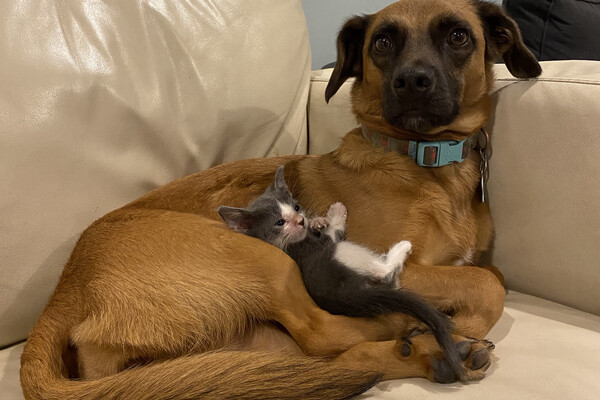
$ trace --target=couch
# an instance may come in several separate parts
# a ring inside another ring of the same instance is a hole
[[[22,399],[18,375],[20,354],[27,336],[51,292],[79,234],[96,218],[175,178],[230,160],[288,154],[325,153],[335,148],[343,134],[357,124],[349,112],[349,81],[327,105],[323,93],[331,70],[310,71],[310,49],[301,0],[138,1],[80,2],[21,0],[0,3],[0,25],[5,27],[0,39],[0,383],[0,400]],[[482,262],[496,264],[507,278],[506,311],[488,337],[496,343],[495,360],[485,379],[477,383],[441,385],[417,378],[381,383],[360,397],[366,399],[596,399],[600,391],[600,184],[600,61],[543,62],[544,74],[536,80],[520,81],[510,76],[503,65],[496,65],[497,83],[493,93],[495,108],[487,127],[492,137],[493,153],[490,164],[489,200],[496,227],[493,246]]]

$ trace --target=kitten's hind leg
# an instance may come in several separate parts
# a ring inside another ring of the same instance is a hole
[[[338,202],[331,205],[327,213],[326,217],[329,222],[329,226],[325,229],[324,233],[330,237],[336,243],[345,240],[345,233],[347,214],[347,210],[343,203]]]
[[[396,278],[399,273],[402,272],[405,262],[412,250],[412,246],[411,242],[407,241],[401,241],[392,246],[388,252],[385,256],[385,262],[387,267],[392,271],[387,275],[384,280],[388,282],[393,282]]]

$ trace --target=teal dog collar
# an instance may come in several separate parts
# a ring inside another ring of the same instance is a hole
[[[364,138],[376,146],[381,147],[388,151],[395,151],[400,154],[410,156],[419,166],[428,167],[442,167],[454,163],[459,163],[465,160],[468,156],[471,150],[477,145],[478,134],[471,136],[461,141],[448,140],[440,141],[417,141],[396,139],[388,136],[376,131],[368,130],[363,124],[362,131]]]

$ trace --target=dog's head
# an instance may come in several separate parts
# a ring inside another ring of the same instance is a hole
[[[352,91],[353,109],[359,120],[374,128],[390,134],[411,132],[420,136],[431,136],[447,130],[460,135],[470,135],[484,124],[490,112],[489,90],[493,80],[491,64],[500,55],[514,76],[521,78],[535,77],[541,73],[541,66],[524,44],[516,23],[506,15],[502,8],[490,3],[474,0],[402,0],[372,15],[355,17],[348,20],[339,33],[337,44],[337,62],[326,90],[326,101],[330,99],[349,77],[357,78]]]

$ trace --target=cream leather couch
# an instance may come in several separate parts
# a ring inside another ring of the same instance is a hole
[[[79,234],[92,220],[154,188],[176,178],[229,160],[285,154],[330,151],[355,123],[348,110],[348,82],[327,106],[323,94],[330,71],[310,71],[310,52],[306,25],[300,0],[138,1],[106,1],[15,0],[0,2],[0,124],[0,349],[0,400],[22,399],[18,376],[19,357],[28,332],[36,321]],[[596,399],[600,394],[600,263],[600,63],[588,62],[544,62],[544,76],[534,81],[518,81],[509,76],[503,66],[497,66],[499,80],[494,96],[498,106],[488,125],[494,144],[489,191],[497,232],[491,259],[505,273],[509,289],[504,316],[488,337],[496,343],[496,361],[483,381],[468,385],[439,385],[416,379],[382,383],[361,397],[371,399]]]

